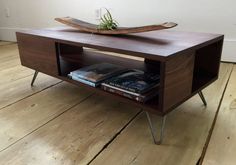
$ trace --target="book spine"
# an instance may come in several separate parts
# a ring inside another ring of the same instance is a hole
[[[103,81],[112,77],[120,74],[126,71],[127,71],[127,69],[123,69],[123,70],[116,71],[113,73],[106,74],[99,78],[95,78],[97,79],[89,77],[86,76],[86,72],[81,71],[79,72],[71,72],[71,75],[79,78],[87,80],[93,82],[99,82]]]
[[[128,98],[139,102],[143,102],[142,103],[146,101],[146,99],[144,97],[140,96],[135,96],[131,94],[123,92],[110,88],[111,87],[102,86],[102,89],[111,93],[114,93]]]
[[[128,93],[135,96],[140,96],[140,94],[138,93],[136,93],[123,89],[110,85],[106,83],[103,83],[100,85],[105,86],[109,88],[123,92]]]
[[[111,85],[122,89],[130,91],[136,93],[140,93],[138,91],[128,87],[122,86],[118,84],[110,82],[109,81],[109,85]]]
[[[112,82],[108,82],[107,84],[111,86],[112,86],[125,90],[135,93],[139,94],[143,94],[149,91],[158,86],[159,86],[159,83],[151,85],[150,88],[147,89],[142,91],[133,89],[134,88],[131,88],[119,85],[120,84],[116,84]]]
[[[82,83],[86,84],[90,86],[95,87],[98,85],[92,82],[81,79],[77,77],[72,76],[72,78],[73,80],[78,81]]]

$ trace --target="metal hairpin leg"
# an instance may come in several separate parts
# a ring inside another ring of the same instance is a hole
[[[38,74],[38,71],[35,71],[33,78],[31,82],[31,85],[32,87]]]
[[[201,90],[200,92],[198,92],[199,95],[201,99],[205,106],[207,106],[207,103],[203,94]]]
[[[166,118],[166,116],[161,117],[161,125],[160,129],[159,140],[157,136],[156,137],[157,131],[157,127],[154,127],[154,125],[150,115],[148,112],[145,112],[148,120],[149,125],[153,139],[155,144],[159,145],[161,144],[163,139],[164,129]]]

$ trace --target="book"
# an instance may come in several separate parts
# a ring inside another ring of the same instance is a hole
[[[135,96],[139,96],[142,94],[138,93],[137,93],[126,90],[113,86],[105,83],[100,84],[103,86],[101,87],[106,87],[110,89],[116,90],[130,94]]]
[[[71,72],[69,75],[73,80],[73,78],[86,80],[94,83],[99,82],[100,82],[113,76],[123,72],[127,70],[126,69],[120,66],[108,63],[98,63],[100,64],[96,64],[85,67],[82,68]]]
[[[124,90],[138,94],[142,94],[148,91],[157,86],[159,86],[160,78],[159,74],[149,72],[145,72],[140,70],[130,70],[128,71],[123,73],[117,76],[115,76],[105,81],[104,80],[104,85],[109,85]]]
[[[117,94],[125,97],[139,102],[144,103],[156,96],[158,95],[158,90],[156,87],[155,89],[148,92],[144,94],[134,94],[131,92],[122,90],[118,90],[115,88],[111,86],[106,86],[102,84],[102,89],[111,93]]]
[[[96,83],[82,79],[74,76],[73,76],[70,78],[76,81],[79,81],[80,82],[88,85],[94,87],[98,87],[96,86],[100,85],[100,83]]]

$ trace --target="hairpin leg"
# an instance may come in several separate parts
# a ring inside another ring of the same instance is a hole
[[[38,71],[35,71],[33,78],[31,82],[31,85],[32,87],[38,74]]]
[[[201,99],[205,106],[207,106],[207,103],[203,94],[201,90],[200,92],[198,92],[199,95]]]
[[[161,117],[161,121],[159,139],[158,138],[156,135],[157,131],[157,127],[154,127],[154,125],[151,117],[149,113],[147,111],[146,114],[148,121],[151,133],[155,144],[159,145],[161,144],[163,139],[164,129],[166,118],[166,116]]]

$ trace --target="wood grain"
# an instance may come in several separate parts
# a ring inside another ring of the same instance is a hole
[[[236,111],[235,113],[236,107],[236,65],[234,65],[234,68],[225,93],[224,96],[219,112],[213,132],[204,160],[202,164],[205,165],[223,165],[221,164],[230,165],[235,165],[236,159],[235,155],[236,147],[236,125],[235,121],[236,117]]]
[[[20,60],[15,58],[13,59],[1,60],[0,71],[12,68],[13,67],[21,65],[20,64]]]
[[[0,95],[0,109],[19,100],[23,99],[23,98],[33,94],[59,82],[61,81],[59,80],[43,74],[39,74],[38,78],[36,81],[37,86],[36,86],[32,88],[30,84],[32,78],[31,73],[32,75],[32,70],[24,68],[25,67],[20,66],[20,63],[19,56],[16,44],[14,45],[9,45],[1,46],[0,49],[0,62]]]
[[[10,44],[12,45],[8,45],[0,46],[0,72],[7,69],[11,69],[11,68],[19,65],[20,64],[19,55],[18,51],[17,46],[16,44]]]
[[[163,111],[167,111],[178,104],[183,100],[191,95],[192,91],[192,86],[193,74],[195,55],[194,57],[194,52],[186,54],[181,54],[177,56],[172,57],[170,60],[165,63],[165,67],[163,70],[164,73],[161,73],[164,75],[163,80],[164,81],[163,88],[159,88],[163,90],[163,96],[162,94],[163,100]]]
[[[203,148],[216,111],[221,97],[232,67],[232,65],[222,64],[221,67],[219,80],[205,90],[203,91],[206,97],[208,104],[207,109],[203,106],[199,107],[201,101],[198,96],[193,97],[167,116],[167,120],[164,140],[162,145],[158,146],[153,144],[147,122],[145,114],[140,115],[127,129],[108,146],[92,163],[95,165],[126,164],[130,164],[171,165],[188,165],[196,164],[201,155],[201,152]]]
[[[17,65],[17,66],[9,68],[10,69],[5,69],[1,71],[0,72],[0,77],[3,77],[0,80],[0,85],[3,85],[7,83],[11,83],[12,82],[26,77],[34,75],[33,74],[33,70],[30,69],[19,65]]]
[[[47,74],[52,75],[58,75],[58,69],[57,64],[56,51],[55,46],[56,48],[55,42],[46,38],[31,36],[26,35],[22,34],[18,34],[17,37],[18,44],[21,62],[22,65]]]
[[[93,24],[79,20],[74,18],[68,17],[64,17],[62,18],[55,18],[55,20],[59,22],[77,29],[80,31],[84,32],[100,34],[114,35],[121,34],[138,33],[151,31],[167,29],[177,26],[177,24],[172,22],[167,22],[162,24],[154,25],[149,25],[137,27],[118,27],[117,29],[109,30],[103,30],[98,28],[98,25]]]
[[[123,104],[111,99],[98,96],[93,96],[62,115],[23,139],[3,152],[0,153],[0,164],[25,165],[25,163],[37,165],[48,164],[52,165],[65,164],[86,164],[100,151],[127,122],[132,119],[137,112],[136,108]],[[50,109],[46,108],[45,110],[48,114]]]
[[[0,46],[0,51],[1,49],[0,54],[0,59],[1,61],[5,59],[11,59],[15,57],[19,57],[18,53],[17,44],[13,44],[9,45],[6,45]]]
[[[13,103],[26,97],[40,91],[57,83],[61,81],[59,80],[54,78],[43,74],[39,74],[35,84],[37,84],[37,86],[31,87],[30,84],[32,77],[30,76],[20,79],[17,80],[9,83],[3,84],[0,87],[0,92],[1,90],[0,97],[0,108],[1,108]]]
[[[0,123],[2,126],[0,130],[0,151],[12,144],[26,135],[30,133],[42,125],[46,123],[60,114],[79,103],[81,101],[92,94],[92,93],[85,90],[81,88],[76,87],[67,83],[62,83],[60,84],[45,90],[44,91],[34,95],[19,102],[5,108],[0,111]]]
[[[13,44],[13,42],[1,41],[0,42],[0,46],[3,46]]]
[[[46,29],[25,31],[17,32],[17,36],[22,35],[30,35],[52,39],[61,43],[68,43],[84,47],[97,49],[103,51],[108,51],[112,52],[125,54],[137,57],[143,57],[149,59],[164,61],[168,59],[165,58],[179,53],[185,53],[189,51],[190,48],[192,52],[193,51],[210,44],[223,39],[223,35],[215,34],[198,33],[190,32],[185,32],[165,30],[153,32],[144,33],[128,35],[115,36],[108,36],[100,35],[85,33],[81,33],[72,29],[67,28],[63,29],[58,29],[50,30]]]

